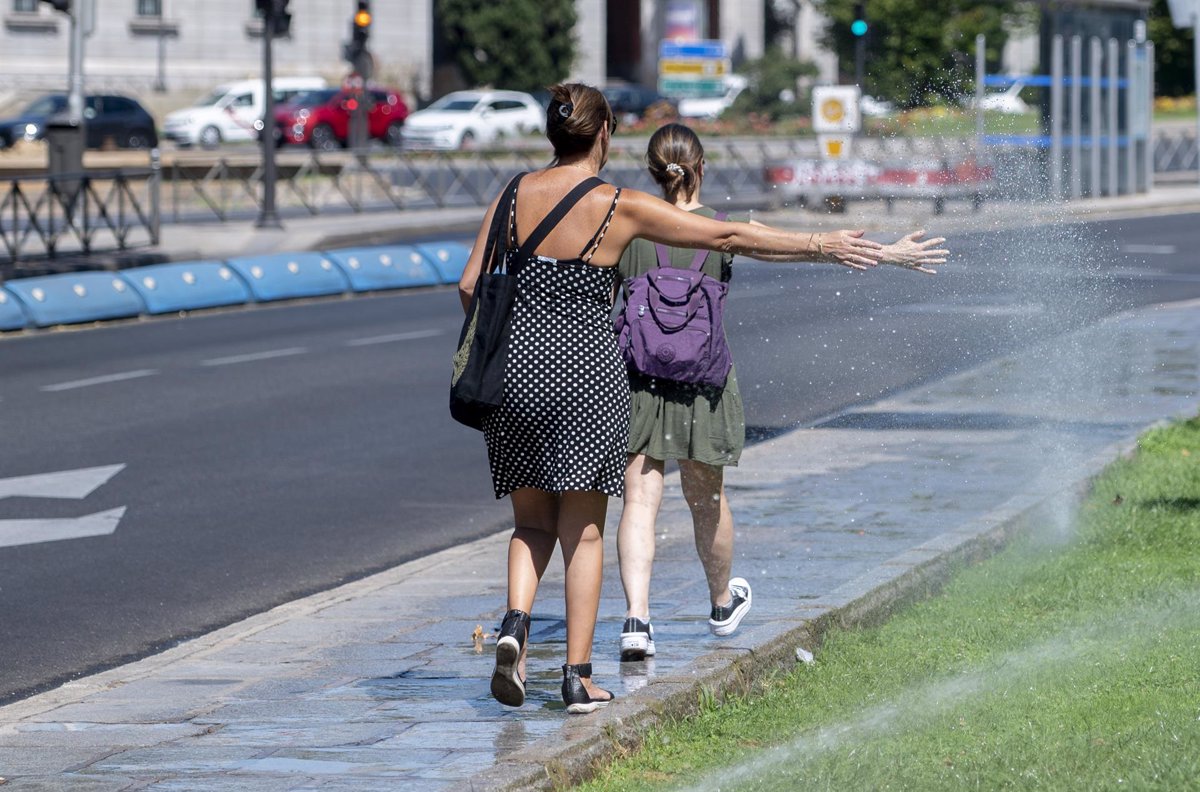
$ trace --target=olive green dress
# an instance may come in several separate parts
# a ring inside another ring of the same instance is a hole
[[[629,371],[632,409],[629,436],[629,453],[644,454],[657,460],[680,459],[692,460],[715,466],[737,465],[745,442],[745,419],[734,367],[730,371],[724,389],[719,389],[645,377],[633,371]],[[654,244],[637,238],[625,251],[619,263],[620,277],[627,279],[643,274],[658,266]],[[733,256],[710,252],[703,265],[703,272],[726,283],[731,279]],[[669,252],[672,266],[686,268],[691,265],[695,250],[672,248]],[[712,218],[717,212],[707,206],[692,211]]]

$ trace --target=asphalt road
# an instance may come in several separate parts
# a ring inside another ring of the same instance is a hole
[[[509,514],[507,501],[493,501],[481,436],[450,421],[445,407],[448,367],[461,319],[452,288],[234,310],[0,339],[0,701],[11,700],[82,674],[153,652],[271,606],[502,528]],[[889,268],[861,274],[833,266],[738,264],[726,316],[753,439],[762,438],[922,381],[935,378],[1136,305],[1200,296],[1194,215],[957,236],[951,240],[956,261],[935,278]],[[32,497],[18,477],[110,465],[87,497]],[[98,513],[121,516],[112,534],[20,544],[3,539],[19,527],[35,532]]]

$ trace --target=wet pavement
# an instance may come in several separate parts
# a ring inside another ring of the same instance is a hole
[[[851,410],[749,448],[727,482],[738,530],[734,573],[752,581],[755,606],[736,636],[717,640],[706,629],[707,597],[676,475],[671,475],[662,515],[651,607],[659,655],[650,662],[620,664],[616,656],[624,605],[615,565],[616,504],[610,509],[606,573],[594,659],[595,677],[618,694],[619,701],[596,715],[567,718],[558,695],[564,640],[561,561],[552,562],[533,616],[527,704],[517,710],[500,707],[487,694],[495,631],[503,611],[506,534],[489,537],[272,610],[151,657],[0,708],[0,772],[7,790],[423,790],[495,789],[512,783],[533,788],[576,777],[591,759],[614,755],[612,740],[627,738],[664,711],[684,711],[696,698],[699,684],[719,685],[799,646],[796,629],[856,606],[861,614],[887,605],[871,597],[948,552],[972,542],[1037,502],[1055,502],[1037,528],[1069,535],[1071,492],[1077,482],[1098,470],[1155,420],[1194,412],[1200,390],[1200,303],[1178,303],[1126,314],[940,381]]]

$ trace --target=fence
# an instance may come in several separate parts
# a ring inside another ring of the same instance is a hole
[[[158,169],[153,167],[10,178],[0,197],[0,266],[10,270],[25,259],[57,256],[69,253],[89,254],[107,248],[125,249],[137,244],[158,244],[160,230]]]
[[[1053,199],[1110,196],[1148,191],[1153,185],[1156,143],[1150,139],[1152,111],[1154,43],[1129,40],[1123,46],[1115,39],[1090,38],[1086,50],[1079,35],[1071,37],[1068,65],[1066,43],[1060,34],[1051,39],[1050,75],[988,75],[984,66],[985,38],[981,35],[976,38],[976,115],[977,137],[983,146],[1028,147],[1046,152],[1046,181],[1048,196]],[[1049,134],[996,136],[984,134],[983,120],[985,88],[1021,85],[1050,90],[1045,107]]]

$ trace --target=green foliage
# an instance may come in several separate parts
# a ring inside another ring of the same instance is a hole
[[[749,62],[740,71],[749,81],[748,87],[739,94],[729,112],[742,116],[752,113],[760,114],[772,121],[808,113],[808,103],[796,93],[797,79],[806,76],[815,76],[818,72],[816,66],[810,62],[791,59],[775,47],[767,51],[762,58]],[[787,100],[788,91],[792,98]]]
[[[990,560],[960,571],[937,597],[904,609],[880,627],[828,633],[814,664],[766,681],[759,695],[709,702],[691,719],[668,723],[651,731],[640,750],[609,766],[580,792],[677,789],[683,784],[765,792],[803,790],[1040,790],[1048,792],[1100,789],[1196,789],[1200,771],[1200,663],[1200,418],[1144,434],[1135,458],[1118,460],[1095,481],[1091,496],[1079,507],[1074,536],[1051,524],[1035,529]]]
[[[1189,28],[1181,29],[1175,28],[1171,21],[1167,0],[1154,0],[1148,22],[1148,38],[1155,43],[1155,95],[1177,97],[1193,94],[1196,90],[1193,62],[1194,58],[1193,31]]]
[[[575,55],[576,44],[573,33],[577,18],[574,0],[436,0],[435,18],[465,80],[471,85],[487,85],[505,89],[533,91],[561,81],[567,77]]]
[[[1030,4],[1015,0],[866,0],[865,7],[869,28],[866,38],[865,81],[864,92],[906,108],[958,99],[973,92],[975,36],[982,33],[987,39],[987,59],[990,69],[998,65],[1009,31],[1014,27],[1028,24],[1034,11]],[[843,71],[852,76],[855,66],[855,38],[850,31],[856,3],[852,0],[817,0],[831,22],[826,33],[826,44],[838,54]]]

